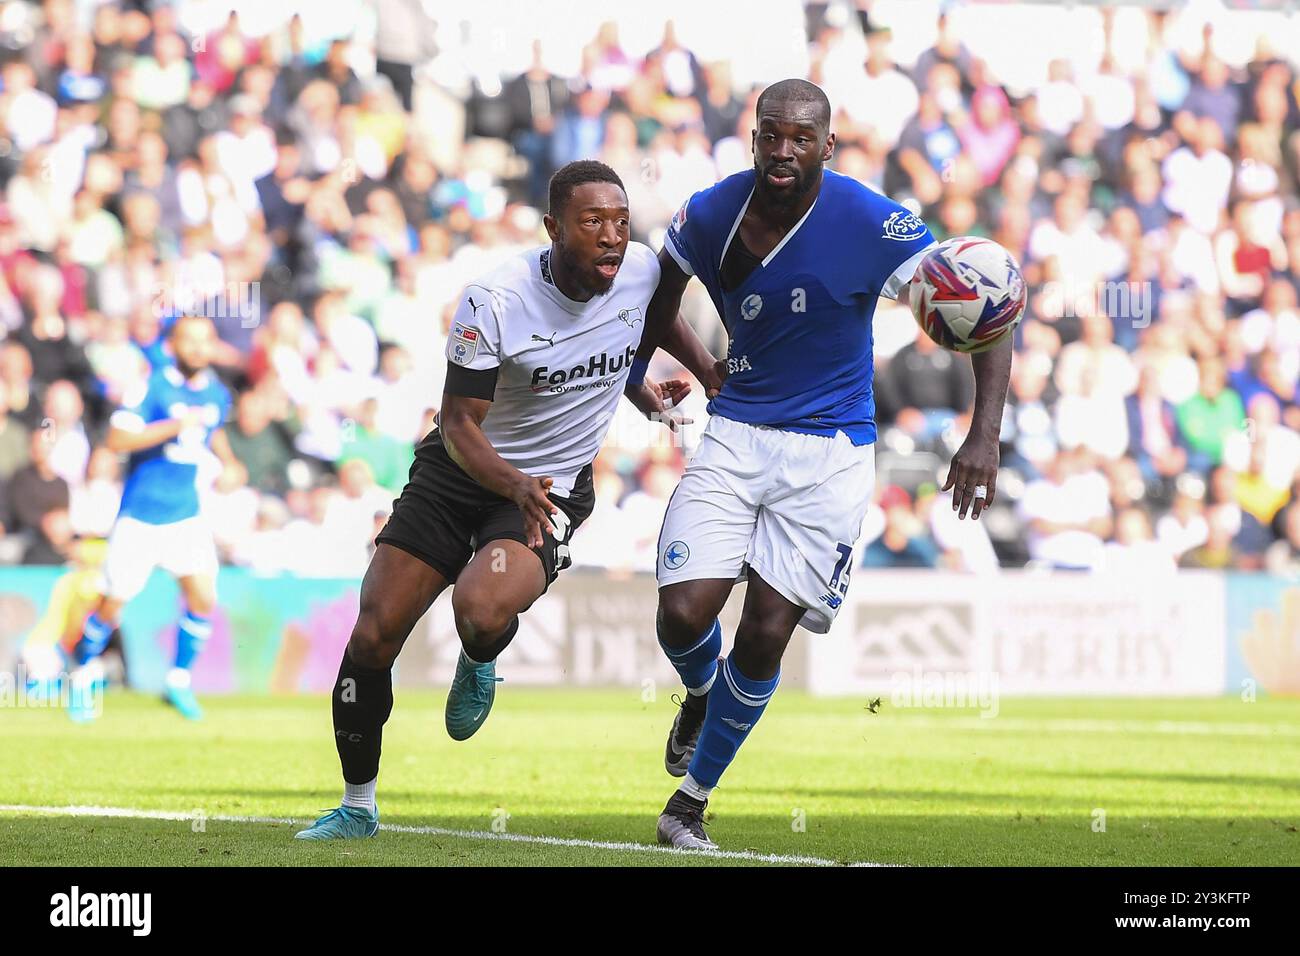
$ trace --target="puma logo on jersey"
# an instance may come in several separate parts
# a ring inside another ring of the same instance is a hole
[[[548,338],[535,333],[531,334],[531,340],[535,342],[542,342],[549,346],[554,346],[554,338],[557,333],[553,333]]]
[[[467,299],[468,303],[471,307],[472,311],[472,318],[476,318],[478,310],[486,305],[486,303],[482,304],[476,304],[470,295]]]

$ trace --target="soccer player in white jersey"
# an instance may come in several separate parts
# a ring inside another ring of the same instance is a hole
[[[411,629],[441,592],[454,583],[452,606],[462,649],[445,711],[446,731],[458,741],[470,737],[486,719],[495,698],[495,660],[518,631],[518,618],[569,563],[569,538],[595,504],[591,466],[609,427],[644,329],[646,311],[660,275],[654,252],[629,240],[628,201],[619,176],[602,163],[581,160],[557,171],[551,182],[546,227],[552,243],[520,255],[464,289],[447,344],[448,373],[437,428],[419,445],[410,478],[381,534],[361,588],[360,609],[332,694],[333,725],[345,783],[343,804],[297,835],[300,839],[367,838],[379,828],[375,795],[383,726],[392,708],[391,668]],[[705,384],[715,383],[714,359],[680,320],[672,323],[663,347]],[[638,408],[675,426],[669,409],[690,391],[685,382],[675,381],[628,390]]]
[[[874,483],[871,321],[879,296],[904,301],[908,284],[933,239],[922,220],[856,181],[823,168],[834,150],[830,105],[821,89],[803,80],[785,80],[765,90],[757,101],[753,167],[691,197],[672,221],[660,256],[661,277],[628,387],[635,387],[662,334],[675,319],[684,288],[694,275],[705,285],[730,335],[725,384],[709,406],[710,423],[667,509],[658,547],[658,640],[689,691],[668,738],[664,763],[670,774],[684,778],[658,819],[658,839],[678,848],[714,848],[702,825],[708,797],[762,713],[779,682],[781,658],[797,624],[816,633],[827,632],[848,590],[854,547]],[[999,428],[1012,359],[1010,341],[973,357],[976,397],[971,431],[955,456],[945,484],[962,519],[993,501]],[[718,663],[723,638],[717,615],[740,575],[748,581],[743,610],[730,655]]]

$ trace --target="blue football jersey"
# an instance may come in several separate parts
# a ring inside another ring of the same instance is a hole
[[[935,242],[924,222],[903,207],[850,178],[825,169],[819,195],[807,214],[736,288],[725,292],[721,279],[722,261],[735,236],[754,189],[754,172],[750,170],[729,177],[691,197],[674,216],[664,244],[683,271],[698,277],[707,289],[729,333],[728,376],[719,396],[710,403],[708,412],[746,423],[814,434],[846,433],[856,445],[875,441],[872,320],[878,296],[894,297],[910,278],[922,253]]]
[[[232,404],[229,390],[208,370],[189,383],[175,366],[166,366],[153,373],[146,384],[112,416],[112,426],[131,431],[159,421],[181,417],[187,409],[198,409],[202,424],[165,443],[130,454],[119,515],[152,524],[168,524],[199,514],[197,476],[200,464],[214,456],[209,447],[212,435],[227,419]]]

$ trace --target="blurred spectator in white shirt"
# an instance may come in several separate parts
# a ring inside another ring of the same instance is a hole
[[[80,392],[71,381],[59,380],[50,384],[46,390],[43,403],[44,418],[41,429],[52,444],[50,464],[55,473],[72,487],[80,484],[85,476],[87,463],[90,456],[90,444],[83,422],[85,406]]]
[[[1204,496],[1204,484],[1197,478],[1185,478],[1178,482],[1175,496],[1169,511],[1158,519],[1156,526],[1156,537],[1178,561],[1187,552],[1206,543],[1209,530],[1205,515]]]
[[[313,309],[313,317],[316,333],[322,343],[330,343],[338,357],[349,370],[368,376],[375,372],[378,360],[378,343],[373,327],[363,319],[350,313],[343,296],[338,293],[331,292],[320,295]]]
[[[55,101],[37,87],[37,77],[31,66],[22,59],[14,59],[7,63],[0,74],[0,115],[4,115],[4,124],[7,135],[20,155],[32,151],[38,146],[51,141],[55,133],[58,111]]]
[[[1247,407],[1247,421],[1245,430],[1231,432],[1224,438],[1222,463],[1240,474],[1248,471],[1255,448],[1260,446],[1262,457],[1262,476],[1275,488],[1290,488],[1300,466],[1300,435],[1280,423],[1280,409],[1277,401],[1269,392],[1259,392],[1252,397]]]
[[[84,481],[70,487],[69,519],[76,534],[89,537],[107,537],[116,519],[121,500],[122,486],[118,456],[106,448],[101,446],[93,451],[88,459]]]
[[[410,354],[398,345],[387,345],[381,353],[378,376],[372,387],[376,401],[375,427],[380,432],[398,441],[415,442],[424,410],[431,401],[440,402],[442,397],[428,394],[426,383],[415,374]]]
[[[634,570],[654,571],[657,557],[657,543],[668,501],[680,480],[680,472],[664,463],[651,461],[639,473],[639,489],[628,495],[621,505],[632,554],[631,561]]]
[[[1136,586],[1141,586],[1153,575],[1171,575],[1177,568],[1176,559],[1165,544],[1153,538],[1149,515],[1143,508],[1135,505],[1124,509],[1116,516],[1114,540],[1105,544],[1099,571],[1122,578]]]
[[[1028,527],[1028,545],[1031,558],[1057,568],[1094,568],[1100,560],[1103,544],[1111,529],[1111,509],[1108,483],[1104,476],[1092,467],[1087,452],[1063,450],[1045,469],[1045,477],[1029,483],[1019,504],[1019,514]]]
[[[1184,216],[1190,225],[1205,236],[1217,231],[1221,214],[1226,206],[1234,174],[1232,162],[1221,150],[1223,139],[1221,131],[1213,119],[1206,117],[1189,124],[1187,145],[1175,149],[1164,161],[1162,171],[1166,184],[1162,198],[1169,209]]]
[[[916,112],[919,104],[919,95],[913,82],[895,67],[889,47],[892,38],[889,30],[878,30],[868,36],[866,61],[857,77],[850,79],[839,92],[839,98],[834,100],[855,123],[871,126],[886,144],[891,148],[898,143],[903,129]]]

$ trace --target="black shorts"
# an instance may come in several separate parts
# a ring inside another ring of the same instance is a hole
[[[440,573],[449,582],[454,582],[473,555],[490,541],[505,539],[527,544],[522,511],[515,503],[485,488],[468,475],[450,458],[437,428],[419,443],[407,482],[386,525],[376,537],[376,543],[386,543],[410,553]],[[542,525],[543,546],[533,549],[543,564],[548,589],[560,571],[571,564],[568,548],[573,532],[590,515],[595,502],[591,465],[579,473],[569,498],[550,494],[550,499],[569,519],[569,526],[562,540],[555,538],[549,525]]]

